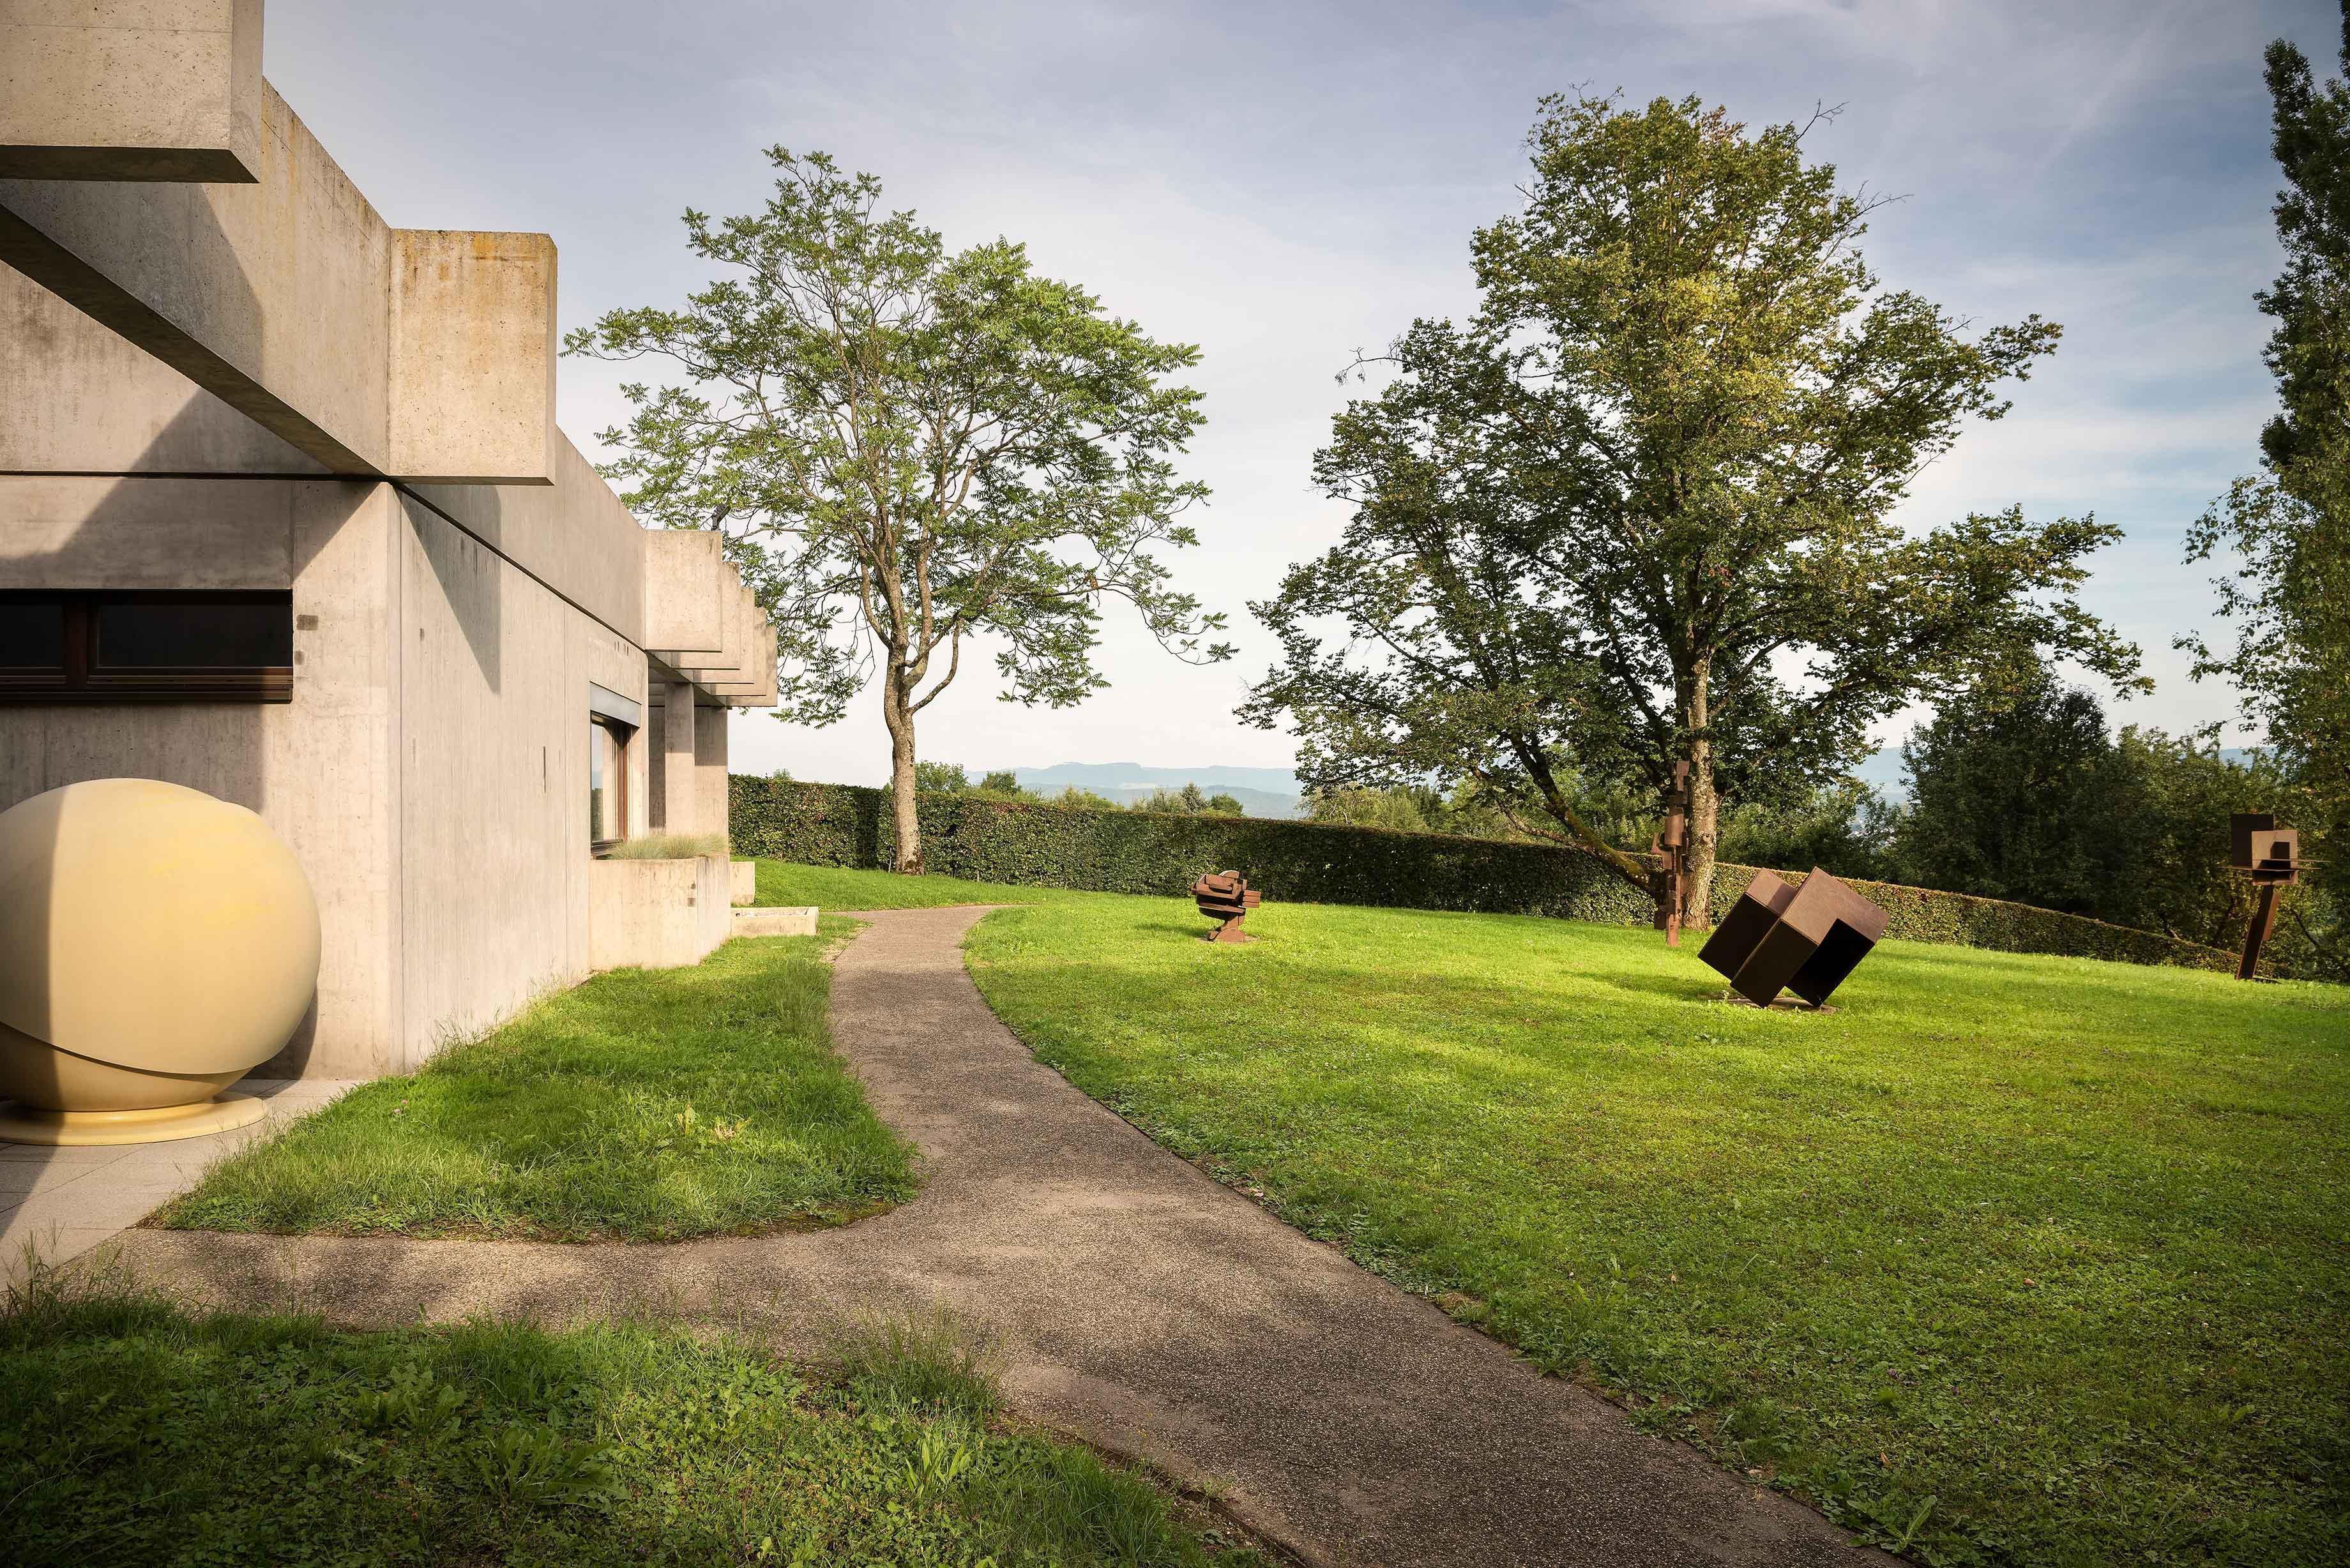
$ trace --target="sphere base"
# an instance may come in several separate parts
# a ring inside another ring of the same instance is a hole
[[[0,1103],[0,1142],[53,1147],[108,1146],[169,1141],[236,1129],[261,1120],[266,1114],[266,1103],[254,1096],[232,1092],[197,1104],[142,1109],[109,1111],[56,1111],[37,1109],[13,1102]]]

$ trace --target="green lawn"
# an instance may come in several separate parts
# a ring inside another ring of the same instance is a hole
[[[693,968],[610,972],[540,1002],[484,1039],[444,1051],[415,1075],[370,1082],[271,1140],[230,1158],[151,1221],[171,1228],[588,1241],[659,1241],[842,1222],[911,1195],[910,1147],[878,1121],[831,1047],[825,1020],[830,972],[824,954],[854,923],[827,919],[816,938],[734,940]]]
[[[971,966],[992,1006],[1049,1063],[1175,1149],[1261,1194],[1290,1220],[1523,1350],[1536,1364],[1623,1397],[1643,1421],[1811,1499],[1839,1521],[1931,1563],[2320,1563],[2350,1551],[2350,992],[2303,984],[2249,986],[2215,974],[1887,943],[1838,993],[1833,1014],[1763,1012],[1723,1003],[1719,978],[1653,933],[1529,919],[1273,904],[1251,918],[1258,946],[1212,947],[1185,900],[1064,895],[991,917],[970,940]],[[823,886],[840,907],[970,898],[968,886],[762,866],[782,888]]]
[[[1262,1565],[1254,1551],[1227,1551],[1201,1509],[1170,1499],[1143,1477],[1008,1423],[983,1367],[927,1329],[895,1346],[877,1337],[821,1375],[774,1362],[744,1346],[623,1324],[555,1334],[501,1324],[355,1334],[297,1318],[189,1317],[155,1300],[113,1292],[65,1296],[39,1284],[0,1314],[0,1523],[9,1563],[87,1568],[241,1563],[611,1565],[735,1563],[967,1565]]]
[[[757,861],[755,903],[762,906],[816,906],[825,910],[847,910],[944,907],[966,904],[1033,904],[1089,898],[1099,896],[1046,888],[1007,885],[938,877],[906,877],[882,872],[804,865],[762,859]]]

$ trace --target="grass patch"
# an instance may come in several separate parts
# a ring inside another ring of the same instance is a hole
[[[651,833],[617,842],[605,851],[606,859],[658,859],[691,858],[707,856],[726,857],[729,850],[724,834],[688,834]]]
[[[2251,986],[2214,974],[1889,942],[1857,971],[1827,1015],[1758,1012],[1722,1003],[1720,978],[1652,933],[1523,918],[1273,904],[1250,918],[1258,946],[1212,947],[1185,901],[1096,896],[995,914],[970,940],[972,970],[993,1008],[1047,1062],[1182,1154],[1263,1193],[1289,1220],[1520,1348],[1543,1367],[1610,1390],[1648,1425],[1813,1500],[1837,1521],[1929,1563],[2309,1563],[2350,1560],[2350,992],[2304,983]]]
[[[1098,896],[1063,889],[971,881],[942,876],[907,877],[888,872],[795,864],[762,858],[757,861],[755,902],[762,906],[816,906],[821,909],[873,910],[982,904],[1016,905],[1058,902]]]
[[[924,1389],[966,1377],[960,1351],[934,1368],[904,1359],[849,1384],[773,1361],[744,1345],[623,1324],[554,1333],[503,1324],[359,1334],[296,1317],[194,1316],[115,1287],[66,1293],[41,1276],[0,1314],[0,1510],[10,1563],[79,1568],[244,1563],[374,1564],[1029,1564],[1254,1568],[1267,1561],[1252,1550],[1219,1552],[1224,1534],[1139,1474],[1009,1423],[989,1407],[926,1400]]]
[[[814,937],[735,940],[689,969],[613,971],[541,1002],[481,1040],[445,1050],[415,1074],[368,1083],[272,1139],[231,1156],[150,1222],[176,1229],[591,1241],[660,1241],[841,1222],[912,1195],[911,1147],[878,1121],[828,1041],[827,947],[854,927],[835,918]]]

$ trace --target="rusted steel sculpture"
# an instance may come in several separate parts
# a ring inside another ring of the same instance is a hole
[[[1247,913],[1260,905],[1263,895],[1248,888],[1247,881],[1233,870],[1205,874],[1191,888],[1201,915],[1220,922],[1218,929],[1206,940],[1215,942],[1247,943],[1255,940],[1242,929]]]
[[[2231,868],[2256,885],[2255,904],[2238,971],[2239,979],[2256,980],[2262,950],[2273,929],[2280,888],[2297,882],[2304,864],[2300,857],[2297,830],[2280,826],[2272,815],[2262,813],[2231,815]]]
[[[1824,869],[1814,867],[1796,888],[1766,871],[1758,872],[1741,898],[1700,950],[1700,959],[1728,978],[1733,990],[1756,1006],[1770,1007],[1783,989],[1791,990],[1816,1011],[1886,932],[1887,915]]]
[[[1679,946],[1683,897],[1686,887],[1688,851],[1688,825],[1690,798],[1688,761],[1675,763],[1672,784],[1665,795],[1665,811],[1658,833],[1652,836],[1649,852],[1659,862],[1652,876],[1652,893],[1658,902],[1655,927],[1665,931],[1669,946]]]

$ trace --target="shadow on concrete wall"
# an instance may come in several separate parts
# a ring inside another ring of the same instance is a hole
[[[401,519],[435,576],[442,596],[465,638],[472,658],[493,696],[502,691],[503,598],[500,558],[473,537],[434,516],[438,528],[430,532],[417,526],[416,509],[429,510],[420,499],[400,493]],[[500,504],[493,489],[486,499],[494,519]],[[436,548],[434,533],[447,543]]]
[[[0,808],[70,784],[119,775],[156,778],[194,788],[266,815],[272,799],[265,705],[243,703],[96,703],[0,706]],[[76,589],[185,585],[193,574],[175,575],[172,563],[185,560],[185,542],[174,540],[168,487],[239,480],[350,485],[350,513],[364,504],[368,485],[307,474],[188,476],[136,473],[114,479],[68,536],[49,547],[28,552],[0,514],[0,579],[11,586]],[[294,587],[301,614],[300,580],[335,529],[321,518],[306,526],[298,506],[287,506],[281,557],[261,549],[238,581],[204,582],[208,587]],[[198,422],[222,417],[201,395],[180,411],[151,441],[140,462],[188,449]],[[316,998],[287,1044],[257,1074],[300,1076],[316,1044]],[[11,884],[0,884],[0,895],[21,911],[47,907]],[[304,684],[297,666],[294,702],[303,701]],[[47,997],[25,1005],[47,1016]]]

